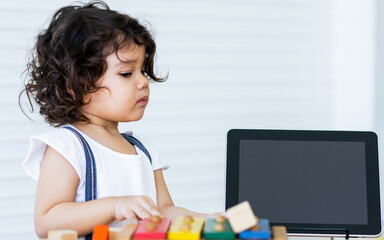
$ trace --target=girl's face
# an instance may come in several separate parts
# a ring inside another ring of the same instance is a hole
[[[116,53],[113,53],[106,58],[107,65],[107,69],[105,73],[98,81],[100,88],[97,92],[86,95],[84,99],[86,103],[81,109],[84,115],[90,119],[91,123],[94,122],[102,123],[103,121],[112,123],[136,121],[142,118],[149,99],[149,87],[148,80],[144,71],[145,47],[132,44],[128,47],[120,50]]]

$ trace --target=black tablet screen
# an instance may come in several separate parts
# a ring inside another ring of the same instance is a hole
[[[367,205],[365,143],[356,141],[351,142],[331,141],[255,140],[251,139],[241,139],[239,146],[239,202],[246,200],[250,201],[255,214],[262,218],[267,218],[272,222],[292,223],[335,224],[368,224]]]

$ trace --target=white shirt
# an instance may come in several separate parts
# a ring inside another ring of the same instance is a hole
[[[151,155],[152,161],[152,166],[149,160],[143,152],[135,146],[138,155],[132,155],[120,153],[112,150],[95,141],[77,129],[73,126],[70,126],[79,131],[88,143],[93,153],[95,159],[97,182],[97,198],[102,198],[112,196],[147,195],[156,203],[156,190],[153,170],[161,169],[167,169],[169,165],[159,160],[158,154],[153,147],[133,134],[137,138],[141,141]],[[79,140],[74,133],[67,129],[61,128],[57,128],[42,135],[32,137],[30,143],[29,151],[23,163],[23,166],[28,175],[37,180],[39,176],[41,163],[47,146],[48,145],[59,153],[69,162],[76,172],[80,179],[76,195],[76,202],[85,202],[85,185],[86,163],[84,150]],[[122,226],[124,223],[115,222],[110,226]],[[132,136],[130,131],[125,133]]]

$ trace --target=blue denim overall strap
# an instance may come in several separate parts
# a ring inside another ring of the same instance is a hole
[[[97,191],[96,170],[95,161],[93,153],[88,143],[84,138],[78,131],[71,127],[67,126],[63,127],[67,129],[68,129],[76,135],[80,142],[83,147],[85,155],[86,161],[86,169],[85,190],[85,201],[89,201],[97,199]],[[85,236],[85,240],[92,240],[92,234],[89,234]]]
[[[85,201],[88,201],[97,199],[97,189],[96,172],[96,168],[94,156],[92,151],[88,143],[84,138],[78,131],[73,128],[69,126],[65,126],[64,128],[68,129],[76,135],[80,142],[83,147],[85,155],[86,161],[86,169],[85,190]]]
[[[129,142],[135,146],[137,146],[147,157],[151,164],[152,164],[152,160],[150,155],[148,151],[142,143],[136,138],[131,135],[128,135],[124,133],[120,134]]]
[[[85,201],[88,201],[97,199],[97,193],[96,168],[95,159],[92,151],[88,143],[84,138],[78,131],[73,128],[69,126],[65,126],[64,128],[68,129],[76,135],[84,149],[86,160],[86,170],[85,193]],[[148,151],[142,143],[136,138],[132,136],[123,133],[122,136],[129,142],[140,149],[147,157],[152,165],[152,160],[150,155]],[[92,240],[92,234],[85,235],[85,240]]]

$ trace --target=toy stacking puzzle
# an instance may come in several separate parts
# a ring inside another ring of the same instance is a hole
[[[167,239],[167,233],[169,229],[171,223],[171,219],[167,218],[162,218],[158,216],[153,216],[150,218],[143,219],[138,228],[135,234],[135,239]]]
[[[219,239],[236,239],[287,240],[287,232],[285,226],[273,226],[271,229],[268,219],[260,219],[254,215],[249,202],[246,201],[230,208],[226,212],[226,216],[219,216],[216,218],[195,218],[190,216],[178,217],[172,222],[170,218],[155,216],[143,219],[139,224],[128,224],[122,228],[111,228],[107,225],[98,225],[94,228],[92,240],[124,240],[157,239],[182,240]],[[48,234],[48,240],[77,240],[78,236],[77,232],[72,230],[51,230]]]

